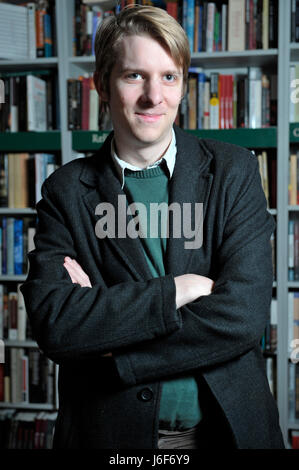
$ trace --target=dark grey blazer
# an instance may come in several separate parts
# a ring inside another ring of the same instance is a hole
[[[99,240],[95,233],[96,221],[95,208],[101,202],[111,202],[117,209],[117,195],[124,195],[110,160],[110,137],[96,155],[68,163],[51,175],[43,185],[43,198],[37,205],[39,223],[35,239],[36,249],[29,254],[30,271],[22,290],[35,337],[45,354],[60,364],[59,390],[60,404],[55,436],[55,446],[65,448],[157,448],[158,416],[161,380],[192,372],[198,380],[201,405],[208,424],[213,445],[231,445],[241,448],[282,448],[283,444],[276,405],[269,389],[259,344],[267,322],[272,291],[272,259],[269,239],[274,227],[273,219],[267,211],[256,156],[239,147],[210,140],[200,140],[175,127],[177,143],[177,158],[170,186],[169,203],[204,202],[203,246],[199,249],[184,249],[184,238],[172,238],[170,229],[165,262],[166,276],[152,279],[142,251],[140,239],[120,238]],[[185,273],[196,273],[216,280],[213,293],[176,310],[174,277]],[[90,277],[93,288],[82,288],[72,282],[62,263],[66,255],[75,258]],[[103,354],[111,351],[114,359],[102,358]]]

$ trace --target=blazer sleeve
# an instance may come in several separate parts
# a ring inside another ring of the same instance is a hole
[[[149,344],[140,345],[136,348],[115,356],[118,371],[124,383],[130,385],[158,379],[195,369],[215,366],[238,357],[258,345],[264,333],[270,310],[273,277],[272,266],[272,253],[270,237],[275,225],[272,217],[266,209],[266,203],[256,159],[249,157],[249,168],[244,169],[231,185],[225,196],[228,209],[224,224],[222,241],[214,258],[217,263],[217,276],[214,289],[212,293],[184,306],[180,309],[182,317],[182,328],[165,338],[155,340]]]
[[[176,310],[175,297],[175,283],[172,275],[141,282],[128,281],[107,288],[99,272],[97,283],[91,288],[73,284],[67,271],[63,266],[65,256],[77,258],[76,249],[73,242],[72,235],[62,211],[58,209],[50,190],[47,180],[42,187],[42,199],[37,205],[38,222],[35,238],[35,249],[28,255],[30,266],[27,279],[21,288],[34,336],[42,351],[49,357],[58,363],[64,360],[100,355],[121,347],[135,345],[143,341],[166,335],[181,327],[181,313]]]

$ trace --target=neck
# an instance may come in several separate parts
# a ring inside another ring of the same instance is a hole
[[[153,164],[157,161],[161,159],[166,152],[171,142],[172,138],[172,132],[171,130],[166,139],[165,137],[161,142],[155,142],[154,144],[142,143],[134,148],[130,145],[121,139],[119,139],[116,133],[114,134],[115,142],[115,148],[117,156],[121,159],[125,161],[130,164],[143,169]]]

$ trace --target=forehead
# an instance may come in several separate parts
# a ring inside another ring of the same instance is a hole
[[[130,35],[123,37],[117,47],[118,52],[115,66],[119,69],[135,67],[154,68],[169,68],[173,70],[181,71],[182,67],[177,64],[172,57],[169,51],[164,47],[155,39],[147,35]]]

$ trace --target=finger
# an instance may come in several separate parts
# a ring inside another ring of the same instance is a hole
[[[78,283],[82,287],[92,287],[88,276],[80,267],[78,268],[79,264],[77,266],[72,263],[65,263],[64,265],[68,272],[71,278],[73,283]]]
[[[64,266],[70,276],[73,283],[77,283],[79,282],[77,274],[72,267],[73,266],[67,265],[65,262]]]
[[[88,283],[90,284],[90,280],[89,277],[78,262],[77,261],[73,259],[72,261],[71,258],[69,262],[68,260],[68,265],[72,267],[74,271],[73,272],[78,274],[78,279],[82,280],[83,282]]]

